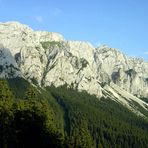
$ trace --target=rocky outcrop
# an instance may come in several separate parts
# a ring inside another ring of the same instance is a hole
[[[79,90],[84,90],[91,94],[95,94],[99,97],[108,95],[112,94],[113,98],[124,104],[130,108],[130,101],[125,100],[125,97],[136,100],[136,96],[139,97],[148,97],[148,63],[143,61],[142,59],[137,59],[129,58],[117,49],[111,48],[104,45],[97,48],[94,48],[91,44],[87,42],[73,41],[68,41],[63,38],[63,36],[57,33],[52,33],[44,31],[34,31],[30,28],[17,22],[8,22],[6,23],[0,23],[0,42],[3,46],[0,50],[0,77],[12,77],[21,76],[25,78],[36,85],[43,87],[53,84],[56,86],[67,84],[68,87],[72,87]],[[147,104],[142,101],[136,101],[141,103],[140,105],[146,108]],[[11,75],[9,71],[13,71]],[[121,91],[124,95],[122,96]]]
[[[22,76],[19,68],[18,67],[17,63],[16,62],[9,49],[2,47],[4,46],[0,44],[0,78],[9,78],[20,77]]]
[[[97,61],[98,59],[97,63],[100,63],[98,74],[100,70],[102,73],[102,71],[108,75],[110,81],[111,81],[117,85],[121,88],[131,93],[136,96],[141,97],[148,97],[148,85],[146,80],[148,76],[148,63],[143,60],[144,59],[134,58],[129,58],[118,50],[117,49],[113,49],[106,46],[101,46],[103,47],[99,47],[96,51]],[[104,78],[100,77],[101,80]]]

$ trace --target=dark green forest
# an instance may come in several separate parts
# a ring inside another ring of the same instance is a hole
[[[0,148],[70,148],[147,148],[148,144],[148,122],[147,118],[143,118],[133,113],[118,103],[113,101],[109,98],[103,98],[99,99],[92,95],[90,95],[86,92],[79,92],[71,88],[67,88],[67,85],[56,88],[52,86],[42,89],[38,87],[33,86],[28,82],[21,78],[7,79],[0,79]]]

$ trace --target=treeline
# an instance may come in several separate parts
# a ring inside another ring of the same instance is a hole
[[[81,93],[66,86],[56,88],[53,86],[47,88],[43,90],[39,88],[35,88],[26,81],[20,78],[15,79],[0,80],[0,147],[5,148],[25,148],[32,147],[47,148],[45,147],[58,148],[62,147],[65,148],[127,148],[146,148],[148,144],[148,120],[137,116],[125,108],[121,105],[113,101],[108,98],[102,98],[99,100],[94,96],[90,95],[85,92],[81,92]]]

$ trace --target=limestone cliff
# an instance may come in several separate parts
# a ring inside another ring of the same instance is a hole
[[[133,100],[135,101],[146,110],[148,110],[148,104],[142,101],[137,97],[148,97],[148,63],[140,59],[130,58],[117,49],[106,47],[108,46],[101,46],[97,48],[93,47],[90,43],[86,42],[74,41],[68,41],[61,35],[57,33],[52,33],[44,31],[34,31],[29,27],[25,25],[21,24],[17,22],[8,22],[6,23],[0,23],[0,77],[6,78],[17,77],[17,76],[22,77],[33,83],[42,87],[48,86],[52,84],[58,86],[66,84],[70,87],[77,89],[80,91],[84,90],[91,94],[95,94],[99,97],[105,96],[103,97],[109,96],[115,101],[119,102],[131,109],[137,112],[131,102]]]

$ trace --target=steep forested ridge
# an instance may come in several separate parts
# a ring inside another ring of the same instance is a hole
[[[48,87],[45,89],[38,88],[33,86],[28,82],[20,77],[15,79],[1,79],[0,82],[0,147],[8,148],[12,148],[45,147],[51,147],[56,148],[60,147],[75,148],[97,148],[118,147],[125,148],[129,147],[134,148],[146,148],[148,144],[148,122],[147,118],[140,117],[135,114],[116,102],[108,98],[103,98],[99,99],[94,96],[88,94],[84,91],[80,92],[71,88],[67,88],[67,85],[56,88],[53,86]]]

